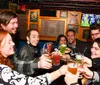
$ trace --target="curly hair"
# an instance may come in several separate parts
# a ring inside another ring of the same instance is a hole
[[[8,66],[12,68],[13,70],[13,64],[12,66],[11,62],[9,58],[5,58],[1,53],[0,51],[0,64],[3,64]],[[2,29],[0,29],[0,46],[1,48],[1,44],[4,38],[8,33],[8,32]]]

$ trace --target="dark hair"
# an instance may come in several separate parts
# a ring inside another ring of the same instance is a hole
[[[97,40],[96,38],[94,42],[96,42],[100,48],[100,38],[97,38]]]
[[[95,30],[99,29],[100,32],[100,24],[96,23],[92,23],[94,24],[91,24],[89,28],[91,33],[91,30]]]
[[[31,33],[31,31],[37,31],[39,34],[38,30],[34,29],[30,29],[26,32],[26,36],[28,36],[29,37]]]
[[[8,25],[10,21],[14,18],[18,17],[16,14],[16,13],[9,11],[5,12],[1,12],[0,15],[0,27],[1,25],[1,24]]]
[[[75,36],[76,34],[75,30],[71,29],[68,29],[66,33],[67,34],[69,32],[73,32]]]
[[[63,36],[66,40],[67,43],[67,40],[66,36],[62,35],[64,34],[59,34],[61,35],[58,35],[57,39],[56,44],[59,45],[60,40]]]

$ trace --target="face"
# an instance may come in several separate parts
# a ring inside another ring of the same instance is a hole
[[[100,48],[96,42],[94,42],[91,49],[91,56],[92,60],[93,58],[97,58],[100,57]]]
[[[91,38],[94,40],[98,38],[100,38],[100,33],[99,29],[95,30],[91,30]]]
[[[12,34],[16,34],[16,33],[18,26],[18,18],[16,17],[17,18],[13,18],[8,24],[8,25],[3,27],[4,29],[8,31],[8,32]]]
[[[66,44],[67,43],[65,37],[61,37],[60,40],[59,44],[61,45],[62,44]]]
[[[70,30],[67,34],[67,38],[69,43],[72,44],[75,42],[76,38],[75,34],[71,31]]]
[[[33,46],[37,46],[37,45],[39,41],[39,33],[38,32],[33,30],[32,32],[31,30],[31,33],[29,37],[27,37],[27,39]]]
[[[14,47],[13,49],[14,45],[14,44],[10,35],[11,34],[7,34],[1,43],[1,45],[0,49],[1,53],[4,57],[8,57],[10,55],[14,54]]]

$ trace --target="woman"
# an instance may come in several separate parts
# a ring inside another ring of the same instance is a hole
[[[43,54],[40,58],[40,60],[37,56],[38,52],[37,45],[39,42],[39,35],[38,31],[34,29],[29,29],[31,30],[28,30],[26,35],[27,43],[23,45],[21,49],[20,48],[19,56],[19,60],[24,61],[32,61],[33,60],[34,61],[33,68],[30,67],[30,65],[22,66],[19,65],[18,69],[17,70],[17,71],[26,75],[29,75],[34,76],[38,74],[36,72],[38,71],[34,71],[38,69],[36,68],[40,68],[49,69],[52,67],[51,63],[48,63],[52,61],[47,57],[46,58]]]
[[[63,35],[63,34],[59,34],[61,35],[58,35],[56,43],[57,47],[58,47],[58,49],[61,44],[65,44],[66,45],[67,44],[67,40],[66,36]]]
[[[96,70],[94,71],[99,70],[100,72],[100,38],[99,38],[95,40],[92,46],[91,51],[91,56],[93,64],[92,69],[92,70]]]
[[[61,45],[64,45],[62,44],[67,45],[67,40],[66,36],[65,36],[62,34],[60,34],[57,38],[56,44],[56,48],[58,48],[59,49]],[[70,55],[67,53],[70,53],[71,49],[70,50],[67,46],[65,52],[67,54],[63,54],[62,58],[61,59],[66,62],[66,59],[70,59]]]
[[[13,69],[9,68],[13,66],[8,63],[4,63],[3,61],[5,60],[6,62],[10,62],[8,59],[9,56],[13,54],[14,54],[14,44],[10,35],[7,31],[0,29],[0,58],[1,56],[0,61],[0,84],[8,83],[6,84],[9,85],[7,84],[14,85],[27,85],[25,84],[30,85],[47,85],[49,84],[56,79],[62,75],[63,75],[67,72],[63,69],[66,69],[66,66],[63,66],[59,69],[51,73],[49,73],[39,76],[33,78],[31,77],[25,76],[27,75],[19,74],[18,72],[11,70]],[[8,64],[9,66],[9,67],[7,66]],[[1,81],[2,79],[2,83]]]

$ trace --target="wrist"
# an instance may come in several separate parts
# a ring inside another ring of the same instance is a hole
[[[80,85],[76,82],[71,84],[69,85]]]
[[[62,75],[62,73],[59,69],[58,71],[60,75],[61,77]]]
[[[38,68],[42,67],[40,66],[40,62],[38,60]]]
[[[59,68],[58,72],[59,70],[60,75],[64,75],[63,74]]]
[[[92,72],[93,74],[91,79],[94,80],[94,71]]]

